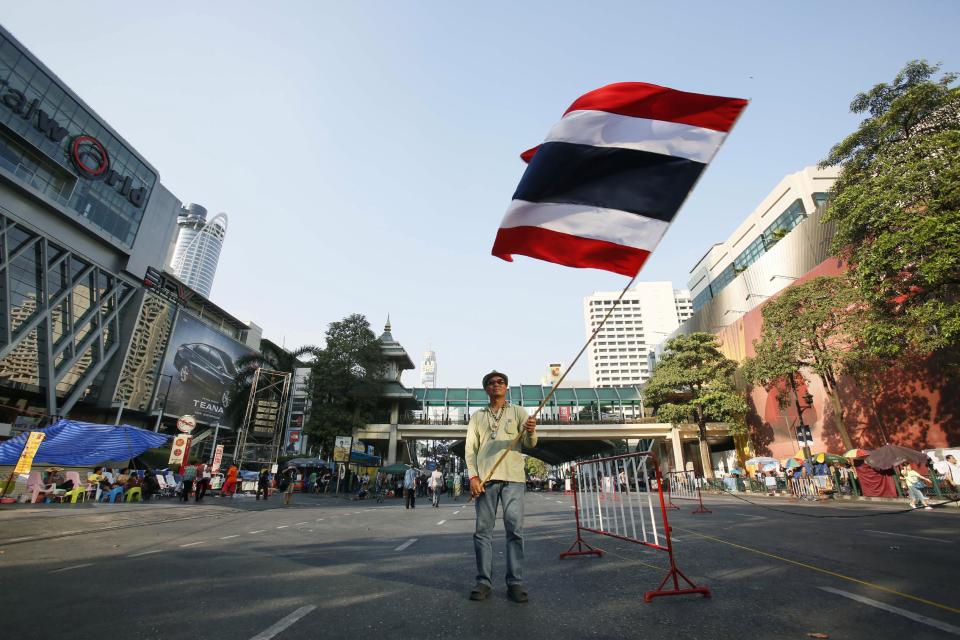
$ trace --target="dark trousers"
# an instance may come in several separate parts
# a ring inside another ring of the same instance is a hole
[[[205,478],[198,481],[197,482],[195,501],[198,502],[202,500],[206,493],[210,480]]]
[[[183,484],[181,499],[181,501],[188,501],[190,494],[193,490],[194,480],[183,480],[182,484]]]
[[[269,496],[269,488],[265,485],[258,485],[256,493],[256,499],[259,500],[262,491],[263,494],[263,500],[267,500]]]
[[[416,493],[415,489],[405,489],[405,504],[406,508],[415,508]]]

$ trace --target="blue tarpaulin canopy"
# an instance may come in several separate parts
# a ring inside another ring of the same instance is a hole
[[[356,463],[368,466],[375,466],[379,467],[381,463],[381,457],[370,455],[362,452],[352,451],[350,454],[350,463]]]
[[[112,460],[126,460],[137,456],[149,449],[163,445],[172,437],[127,425],[116,426],[65,420],[60,420],[51,427],[36,430],[47,434],[33,459],[37,463],[42,463],[72,466],[89,466]],[[0,444],[0,464],[11,465],[17,463],[29,434],[25,433]]]

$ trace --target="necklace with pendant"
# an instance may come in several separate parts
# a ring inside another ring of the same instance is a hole
[[[500,422],[505,412],[506,403],[500,407],[500,409],[496,412],[489,410],[493,420],[493,425],[489,428],[491,428],[491,439],[496,439],[499,431],[500,426]]]

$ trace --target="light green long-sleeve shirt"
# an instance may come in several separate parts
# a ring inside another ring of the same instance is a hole
[[[494,416],[487,407],[473,414],[468,424],[465,451],[466,464],[471,477],[477,476],[484,481],[501,454],[511,443],[523,427],[529,415],[522,407],[506,404],[499,428],[494,434]],[[491,480],[503,480],[511,482],[525,482],[524,461],[517,444],[507,455],[503,461],[497,468]],[[524,433],[522,445],[529,448],[535,447],[538,439],[536,434]]]

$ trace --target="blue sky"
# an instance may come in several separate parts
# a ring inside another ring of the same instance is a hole
[[[926,58],[960,71],[960,2],[690,2],[673,4],[645,2],[190,2],[138,3],[101,1],[93,3],[47,2],[41,12],[28,3],[6,3],[1,22],[159,169],[162,181],[179,199],[229,213],[230,225],[211,299],[233,314],[263,326],[267,337],[290,346],[321,343],[327,324],[351,313],[364,313],[378,335],[390,313],[394,334],[417,363],[429,344],[437,351],[440,386],[476,385],[491,367],[506,371],[514,382],[536,383],[550,361],[569,362],[585,341],[581,300],[593,291],[621,289],[626,279],[599,271],[570,269],[521,257],[511,264],[489,256],[494,235],[524,168],[517,154],[538,143],[575,97],[610,82],[635,81],[751,99],[751,104],[641,273],[642,280],[667,280],[685,288],[689,270],[712,243],[723,240],[783,176],[816,162],[859,121],[847,109],[854,94],[893,77],[909,59]],[[404,374],[405,384],[419,385],[419,371]],[[570,376],[587,379],[582,361]]]

